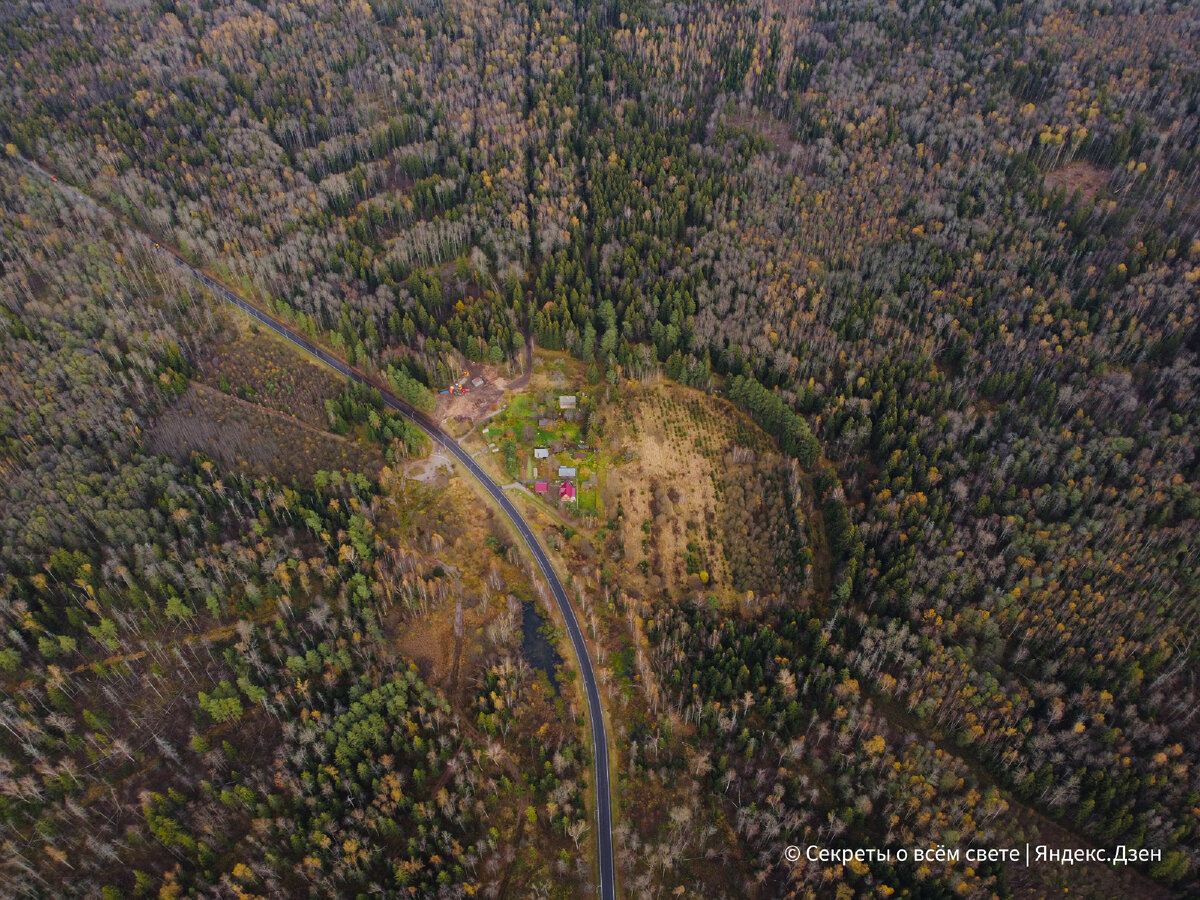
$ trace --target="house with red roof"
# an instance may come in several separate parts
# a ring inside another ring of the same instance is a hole
[[[570,482],[564,482],[560,488],[559,497],[560,501],[575,502],[576,500],[576,487]]]
[[[542,494],[546,493],[548,489],[548,482],[544,481],[536,481],[534,487],[535,492]]]

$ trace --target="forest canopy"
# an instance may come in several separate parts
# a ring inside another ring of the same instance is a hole
[[[699,861],[645,864],[633,814],[619,848],[627,884],[700,896],[873,896],[1038,896],[1030,885],[1003,868],[790,865],[779,853],[787,845],[1002,844],[1041,829],[1077,846],[1126,846],[1159,854],[1091,891],[1187,897],[1200,893],[1200,520],[1200,21],[1194,4],[1162,2],[675,2],[158,0],[125,4],[19,1],[0,8],[2,374],[0,556],[4,869],[28,892],[87,879],[125,891],[314,887],[467,895],[490,852],[485,811],[465,801],[488,738],[473,725],[442,731],[433,688],[361,647],[385,590],[371,524],[386,492],[363,474],[287,486],[151,454],[142,427],[183,395],[216,325],[210,302],[128,234],[163,242],[428,411],[466,365],[520,364],[527,344],[577,359],[603,403],[661,377],[729,398],[796,462],[794,495],[813,498],[795,545],[814,571],[808,592],[777,590],[735,611],[716,609],[702,583],[607,592],[656,719],[630,731],[662,752],[625,759],[631,777],[687,778],[716,799],[730,828],[721,876]],[[138,749],[162,738],[162,759],[204,760],[206,785],[121,799],[110,829],[71,840],[91,779],[116,786],[139,768]],[[335,433],[363,427],[394,463],[423,452],[423,438],[351,389],[326,407]],[[286,739],[271,776],[246,774],[202,737],[258,712],[250,740]],[[191,720],[165,737],[120,718],[124,697],[186,691]],[[424,772],[458,759],[445,799],[382,784],[384,753]],[[33,182],[25,158],[123,216],[127,234]],[[109,874],[149,851],[121,843],[131,809],[179,868]],[[238,881],[228,846],[252,830],[277,867]],[[303,580],[324,585],[315,618],[272,616]],[[158,636],[236,626],[238,651],[176,639],[153,651]],[[383,821],[410,802],[429,817],[417,836],[392,834]],[[327,790],[364,791],[356,811],[307,812]],[[483,713],[502,716],[506,673],[490,672]],[[550,816],[558,839],[573,825],[574,782]],[[373,709],[415,708],[404,730],[380,726]],[[389,868],[368,848],[368,831],[409,861]],[[689,831],[682,813],[651,838],[663,847]],[[221,848],[195,838],[210,817],[224,817]],[[144,651],[159,674],[105,661]],[[738,557],[745,584],[774,585]]]

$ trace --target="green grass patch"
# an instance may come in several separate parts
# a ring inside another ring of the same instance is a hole
[[[536,416],[536,410],[533,399],[530,395],[521,394],[513,397],[503,415],[505,418],[522,419],[528,419]]]

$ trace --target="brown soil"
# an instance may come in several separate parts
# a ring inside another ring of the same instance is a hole
[[[716,509],[717,499],[713,482],[715,471],[714,463],[698,450],[689,436],[681,438],[674,430],[684,423],[662,392],[644,393],[631,404],[631,417],[635,416],[640,425],[634,446],[637,459],[620,469],[621,494],[617,499],[624,507],[630,527],[625,530],[626,559],[642,558],[643,522],[667,514],[663,528],[656,521],[651,534],[651,554],[658,554],[661,569],[670,584],[686,583],[684,556],[689,537],[684,526],[688,522],[705,523],[707,511]],[[723,553],[709,559],[713,581],[722,584],[727,581]],[[611,499],[606,505],[617,508]]]
[[[726,401],[667,382],[656,386],[627,390],[621,406],[604,410],[606,441],[618,434],[623,453],[631,461],[608,470],[604,504],[608,510],[624,509],[623,545],[625,562],[631,568],[648,556],[652,565],[647,587],[653,590],[700,586],[695,576],[686,572],[685,557],[689,541],[703,549],[703,564],[711,579],[703,590],[732,598],[726,542],[745,537],[722,534],[718,514],[723,502],[717,491],[728,474],[727,452],[735,445],[751,443],[759,450],[769,449],[769,441]],[[642,528],[646,521],[651,522],[649,535]],[[648,539],[648,553],[642,547]]]
[[[425,616],[400,626],[400,631],[397,648],[401,654],[413,660],[418,667],[422,678],[430,684],[448,689],[446,681],[452,670],[455,645],[453,627],[455,611],[453,601]]]
[[[501,367],[472,363],[467,367],[466,393],[438,394],[437,418],[442,422],[456,420],[474,425],[497,411],[502,404],[505,393],[525,388],[530,380],[532,369],[532,343],[527,341],[523,372],[510,377],[503,376]],[[472,381],[481,377],[485,383],[476,387]]]
[[[777,153],[787,156],[796,143],[792,138],[792,130],[787,124],[772,115],[756,110],[752,112],[739,112],[726,119],[728,125],[747,129],[759,133],[770,143]]]
[[[493,367],[473,364],[467,369],[466,393],[442,394],[438,395],[437,417],[441,420],[454,419],[466,420],[473,424],[483,419],[488,413],[493,412],[500,406],[507,382],[499,376]],[[477,387],[470,383],[477,378],[483,378],[485,383]]]
[[[1044,175],[1045,186],[1048,191],[1061,186],[1069,199],[1077,189],[1084,201],[1091,201],[1108,180],[1110,174],[1085,161],[1076,161]]]

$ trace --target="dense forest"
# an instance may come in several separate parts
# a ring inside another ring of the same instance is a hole
[[[793,459],[812,498],[812,539],[785,531],[798,571],[815,564],[817,595],[754,576],[764,601],[737,611],[717,609],[701,584],[613,591],[615,622],[628,619],[655,762],[626,759],[631,776],[676,780],[714,795],[733,827],[726,854],[729,896],[1004,896],[1033,890],[1000,866],[791,863],[784,846],[1012,845],[1041,821],[1079,846],[1149,850],[1124,892],[1187,897],[1200,892],[1200,520],[1200,13],[1189,3],[1117,0],[674,3],[658,0],[77,2],[24,2],[0,9],[4,345],[2,568],[3,866],[19,891],[248,892],[414,890],[419,897],[469,893],[490,852],[485,782],[509,776],[479,723],[441,710],[435,691],[369,639],[401,591],[452,590],[428,545],[389,561],[375,544],[387,476],[340,475],[287,484],[152,455],[141,432],[185,391],[220,317],[156,255],[30,180],[19,158],[34,160],[421,404],[456,378],[464,360],[501,364],[535,345],[576,356],[615,403],[630,380],[659,375],[730,399]],[[328,398],[333,431],[366,430],[394,464],[423,443],[360,392]],[[578,811],[585,755],[568,729],[553,781],[526,789]],[[647,896],[678,870],[680,892],[705,895],[676,863],[647,874],[627,833],[620,848]],[[787,519],[781,476],[766,478],[751,514]],[[386,751],[410,776],[395,798],[377,761]],[[747,528],[737,508],[721,512],[721,528]],[[493,678],[512,685],[496,646]],[[238,765],[274,753],[274,769]]]

